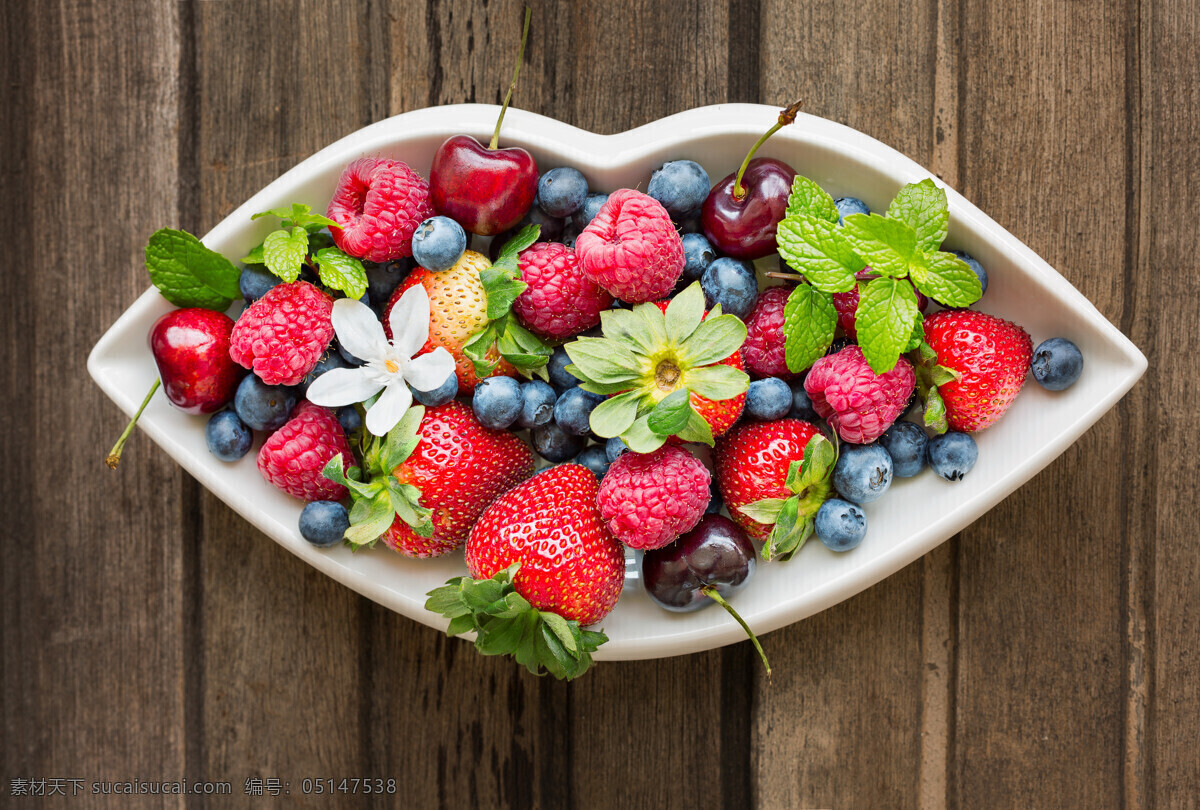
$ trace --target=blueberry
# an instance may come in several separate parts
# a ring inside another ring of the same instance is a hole
[[[605,445],[606,457],[610,464],[616,461],[618,457],[630,449],[618,435],[617,437],[608,438]]]
[[[239,288],[245,300],[248,304],[259,299],[275,286],[281,283],[281,279],[273,274],[261,265],[247,265],[242,269],[239,279]]]
[[[511,377],[498,376],[487,378],[479,382],[475,389],[472,405],[475,415],[483,426],[494,429],[506,429],[516,421],[521,412],[523,400],[519,383]]]
[[[342,346],[340,342],[335,341],[336,347],[339,354],[347,366],[354,367],[363,365],[363,361],[355,356]]]
[[[592,445],[587,447],[576,457],[575,462],[586,467],[594,473],[598,479],[603,479],[610,465],[606,456],[605,447],[601,445]]]
[[[712,187],[707,172],[696,162],[689,160],[667,161],[651,174],[647,192],[650,196],[659,201],[673,218],[685,215],[702,206]]]
[[[586,197],[582,205],[574,214],[572,218],[572,222],[577,229],[581,231],[591,222],[603,206],[608,201],[608,194],[600,193],[589,193]]]
[[[531,428],[548,423],[553,418],[554,406],[557,398],[557,394],[551,385],[540,380],[533,380],[521,385],[522,407],[518,420],[520,427]]]
[[[532,440],[535,451],[549,462],[554,463],[564,462],[578,455],[587,442],[583,437],[568,433],[553,421],[532,429]]]
[[[960,250],[956,250],[951,253],[964,261],[972,270],[976,274],[980,281],[982,290],[981,295],[986,292],[988,285],[988,275],[980,263],[966,252]]]
[[[337,418],[342,427],[344,432],[348,435],[354,431],[360,429],[363,423],[361,415],[354,406],[345,406],[337,409]]]
[[[410,386],[414,399],[419,403],[427,407],[436,407],[448,403],[458,395],[459,387],[458,379],[455,373],[451,372],[443,383],[432,391],[425,392],[419,391]]]
[[[559,240],[562,244],[569,248],[574,249],[576,241],[580,231],[576,228],[574,224],[568,224],[563,230]]]
[[[538,182],[537,203],[547,215],[560,218],[571,216],[582,206],[588,194],[588,183],[583,174],[575,168],[561,167],[549,170],[541,176]]]
[[[349,517],[346,509],[342,504],[335,501],[314,501],[305,505],[300,515],[299,527],[302,537],[315,546],[324,548],[334,546],[342,540],[350,524]]]
[[[848,500],[858,504],[868,503],[876,500],[884,494],[890,486],[893,476],[893,463],[891,457],[883,447],[877,444],[859,445],[843,444],[832,477],[833,483],[839,493]]]
[[[1051,338],[1039,344],[1033,352],[1032,371],[1034,378],[1045,388],[1052,391],[1060,391],[1073,385],[1082,373],[1084,359],[1080,351],[1074,343],[1064,338]]]
[[[841,552],[851,550],[859,545],[866,533],[867,523],[865,514],[858,505],[836,498],[831,498],[823,503],[818,510],[814,523],[815,533],[822,543],[831,550]]]
[[[793,405],[793,392],[783,380],[774,376],[750,382],[745,402],[746,412],[752,417],[761,421],[771,421],[782,419],[788,415]]]
[[[698,234],[703,232],[702,219],[702,209],[698,208],[675,220],[676,227],[681,234],[697,233]]]
[[[892,458],[895,477],[907,478],[915,476],[924,468],[926,461],[926,451],[929,440],[925,430],[920,426],[912,422],[897,422],[880,437],[879,442]]]
[[[976,442],[969,434],[951,431],[944,434],[932,437],[929,441],[927,449],[928,461],[934,472],[948,481],[959,481],[974,467],[978,457],[978,450]]]
[[[857,345],[856,342],[848,337],[843,336],[833,340],[826,351],[826,356],[834,355],[851,345]]]
[[[435,216],[421,222],[413,234],[412,241],[413,259],[421,266],[432,271],[443,271],[451,268],[461,259],[467,247],[467,236],[462,226],[450,218],[443,216]]]
[[[209,451],[220,460],[228,462],[236,461],[246,455],[253,443],[253,435],[250,428],[232,410],[223,410],[214,414],[206,424],[205,437]]]
[[[309,386],[320,376],[328,371],[338,368],[346,368],[348,364],[337,349],[330,348],[318,361],[312,370],[302,378],[301,382],[295,387],[300,397],[306,396]]]
[[[407,258],[399,261],[376,264],[364,262],[368,283],[367,291],[371,305],[376,308],[385,307],[394,291],[406,277],[411,269]]]
[[[581,436],[587,435],[590,430],[590,414],[599,403],[604,401],[604,397],[585,391],[581,388],[576,387],[567,390],[559,398],[554,407],[554,419],[557,424],[569,433]]]
[[[268,386],[256,374],[248,374],[240,383],[235,393],[234,408],[238,416],[246,425],[256,430],[272,431],[282,426],[287,420],[296,402],[296,395],[294,389],[283,386]]]
[[[800,419],[812,423],[816,423],[819,417],[812,405],[810,397],[805,389],[801,380],[791,383],[792,399],[791,410],[789,414],[790,418]]]
[[[869,214],[870,210],[866,203],[860,199],[852,197],[843,197],[835,200],[835,205],[837,208],[839,216],[839,225],[844,224],[844,218],[849,215],[854,214]]]
[[[716,514],[720,512],[724,505],[723,499],[721,495],[716,477],[714,475],[710,482],[710,500],[705,510],[706,514]]]
[[[547,364],[548,375],[551,383],[560,394],[571,388],[578,386],[581,381],[564,368],[572,363],[565,349],[560,345],[554,349],[552,355]]]
[[[746,318],[754,308],[758,294],[758,287],[753,265],[749,262],[726,257],[715,259],[702,274],[701,283],[708,309],[720,303],[724,314],[732,314],[742,319]]]
[[[552,217],[535,204],[523,220],[520,227],[531,224],[537,225],[539,229],[538,242],[560,241],[568,220],[560,217]]]
[[[684,251],[685,263],[682,278],[691,281],[699,280],[703,274],[717,257],[716,250],[705,236],[699,233],[687,233],[682,236],[682,243]]]

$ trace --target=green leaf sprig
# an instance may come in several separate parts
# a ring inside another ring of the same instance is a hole
[[[774,527],[762,549],[762,555],[765,560],[775,559],[788,560],[799,550],[813,533],[816,513],[831,494],[831,478],[838,454],[836,448],[822,434],[816,434],[807,443],[801,460],[791,462],[784,485],[793,494],[783,498],[766,498],[739,507],[740,511],[758,523]]]
[[[857,287],[860,295],[856,319],[857,340],[870,367],[878,375],[893,369],[901,354],[914,349],[918,343],[922,319],[913,287],[947,306],[969,306],[983,294],[979,280],[963,260],[939,249],[947,233],[949,215],[945,191],[928,178],[902,187],[884,214],[851,214],[838,226],[838,213],[833,198],[811,179],[795,177],[786,215],[776,230],[780,257],[804,279],[792,292],[785,307],[785,358],[790,371],[801,372],[821,357],[832,341],[837,319],[831,296]],[[860,281],[855,275],[869,266],[876,277]]]
[[[321,229],[337,225],[333,220],[320,214],[312,213],[311,206],[294,202],[290,208],[279,208],[254,214],[252,220],[273,215],[281,220],[281,227],[267,235],[262,243],[240,260],[246,264],[261,264],[286,283],[296,282],[306,263],[316,271],[323,285],[340,291],[350,298],[360,298],[366,290],[368,282],[365,268],[360,260],[347,254],[335,245]]]
[[[698,282],[689,286],[672,300],[664,312],[654,303],[639,304],[631,310],[616,309],[601,313],[603,338],[580,337],[564,346],[572,364],[565,368],[580,380],[583,390],[610,397],[594,408],[589,421],[593,432],[604,438],[620,436],[630,449],[641,454],[654,451],[673,435],[687,442],[714,443],[710,425],[691,405],[691,394],[715,401],[733,399],[748,390],[749,378],[743,371],[721,363],[742,345],[748,331],[741,320],[714,307],[705,318],[703,293]]]
[[[519,571],[519,562],[498,572],[491,579],[452,578],[445,585],[428,592],[425,608],[450,619],[446,635],[453,636],[468,632],[476,632],[475,646],[484,655],[509,655],[535,675],[551,674],[560,679],[570,680],[583,674],[592,664],[592,653],[608,640],[603,632],[582,629],[576,620],[568,620],[552,612],[536,609],[516,591],[514,580]]]
[[[195,236],[186,231],[164,228],[152,234],[145,248],[145,265],[152,282],[169,302],[178,307],[199,307],[224,312],[234,300],[241,297],[238,268],[224,256],[208,248]]]
[[[363,469],[351,467],[344,473],[341,453],[329,460],[322,471],[323,477],[347,487],[352,501],[349,527],[345,533],[345,539],[352,548],[371,547],[392,525],[397,516],[422,537],[431,537],[433,533],[432,511],[420,505],[421,491],[413,485],[403,484],[391,473],[411,455],[421,440],[418,430],[425,408],[416,404],[408,410],[398,424],[384,437],[373,437],[363,454]]]
[[[483,378],[494,370],[497,362],[487,357],[494,344],[499,354],[526,376],[537,375],[547,380],[546,365],[553,351],[539,338],[521,325],[511,311],[512,303],[529,287],[520,277],[518,254],[536,242],[540,233],[540,226],[528,225],[516,234],[503,246],[494,263],[479,274],[486,294],[488,323],[464,345],[464,354],[472,361],[477,375]]]

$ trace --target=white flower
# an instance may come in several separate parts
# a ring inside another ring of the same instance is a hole
[[[423,392],[435,390],[455,371],[454,359],[446,349],[439,347],[427,354],[415,357],[427,341],[430,317],[430,302],[425,288],[418,283],[405,292],[391,310],[389,320],[393,339],[389,342],[379,321],[371,309],[360,301],[346,298],[338,299],[333,305],[331,321],[341,346],[364,363],[360,367],[334,369],[321,375],[309,387],[307,397],[313,403],[327,407],[339,407],[363,402],[382,391],[379,397],[367,410],[365,424],[368,431],[375,436],[384,436],[398,423],[411,405],[412,396],[408,386]]]

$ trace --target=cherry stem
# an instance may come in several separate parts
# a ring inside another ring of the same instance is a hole
[[[739,624],[744,630],[756,649],[764,665],[768,678],[773,674],[767,657],[759,641],[751,629],[738,613],[720,594],[715,586],[707,585],[700,591],[721,605]]]
[[[780,112],[777,122],[754,143],[741,165],[736,176],[733,191],[733,197],[739,201],[745,198],[747,191],[742,184],[742,177],[755,153],[774,133],[784,126],[793,123],[802,104],[802,100],[797,100]]]
[[[504,100],[493,135],[489,144],[489,149],[496,149],[503,120],[517,83],[525,51],[531,16],[531,10],[527,5],[525,12],[521,42],[512,80]]]
[[[773,278],[790,281],[802,282],[806,281],[805,277],[798,274],[778,272],[768,272],[764,275]]]
[[[104,461],[110,469],[116,469],[119,464],[124,445],[133,431],[142,413],[161,384],[161,379],[156,379],[137,411],[129,422]]]

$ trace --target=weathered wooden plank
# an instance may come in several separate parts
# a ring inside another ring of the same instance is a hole
[[[184,659],[188,637],[182,593],[190,516],[185,479],[174,463],[141,436],[131,440],[120,471],[107,471],[102,460],[125,421],[85,373],[85,358],[97,338],[147,285],[140,253],[148,233],[162,224],[178,224],[176,132],[181,115],[178,91],[179,11],[175,3],[133,11],[90,2],[54,3],[11,2],[0,9],[0,81],[6,96],[0,111],[0,171],[6,191],[0,204],[21,246],[0,274],[6,316],[0,320],[6,348],[0,440],[11,471],[0,484],[5,511],[0,670],[0,770],[6,795],[14,778],[69,779],[181,778],[184,771]],[[180,799],[146,796],[125,806],[182,807]]]
[[[1122,472],[1110,453],[1123,443],[1121,411],[1107,416],[1050,468],[966,532],[959,549],[960,582],[953,804],[976,808],[1068,804],[1092,807],[1114,806],[1121,798],[1126,688],[1124,583],[1127,552],[1113,532],[1122,522]],[[1121,315],[1129,208],[1128,115],[1125,95],[1127,24],[1124,10],[1113,4],[1090,6],[1084,15],[1075,4],[1037,1],[1002,4],[967,2],[962,9],[963,72],[960,87],[960,184],[963,192],[1058,268],[1114,321]]]
[[[946,621],[934,622],[947,608],[943,551],[926,563],[916,563],[850,601],[767,637],[776,672],[773,684],[759,684],[754,730],[753,763],[762,807],[917,807],[920,782],[939,783],[941,764],[932,760],[933,774],[922,770],[923,747],[936,751],[945,738],[944,707],[923,736],[924,642],[947,662]],[[932,162],[936,2],[844,4],[820,2],[801,5],[769,1],[762,4],[763,42],[760,51],[763,101],[781,102],[803,95],[806,111],[845,123],[892,145],[927,166]],[[938,680],[928,687],[944,696],[945,685]],[[922,35],[896,36],[896,31],[919,31]],[[881,42],[890,43],[886,55],[878,51]],[[923,639],[927,619],[932,637]],[[922,602],[928,582],[930,602]]]
[[[364,737],[360,724],[360,619],[367,602],[314,570],[253,529],[211,495],[204,494],[200,586],[202,648],[197,663],[203,670],[197,702],[203,721],[196,740],[204,770],[212,778],[231,778],[239,794],[247,777],[277,778],[291,784],[289,805],[328,806],[329,797],[303,796],[303,778],[382,777],[362,770]],[[238,204],[300,160],[379,115],[380,105],[375,87],[372,43],[378,42],[367,3],[200,3],[195,5],[195,134],[196,220],[200,233],[210,228]],[[251,456],[238,463],[254,464]]]
[[[1196,359],[1200,354],[1195,321],[1200,302],[1197,230],[1190,225],[1200,213],[1200,147],[1195,136],[1200,123],[1200,66],[1194,44],[1200,36],[1200,8],[1188,1],[1157,0],[1142,5],[1141,96],[1141,205],[1139,262],[1128,270],[1126,300],[1134,334],[1151,360],[1150,377],[1139,386],[1139,406],[1130,413],[1131,445],[1136,448],[1125,465],[1132,490],[1125,534],[1135,540],[1153,535],[1156,543],[1144,549],[1131,576],[1147,593],[1131,610],[1131,647],[1139,653],[1150,635],[1150,656],[1134,656],[1130,679],[1140,688],[1134,697],[1149,698],[1148,730],[1129,742],[1146,746],[1149,760],[1140,780],[1146,784],[1147,807],[1200,808],[1200,586],[1200,556],[1196,552],[1195,516],[1200,506],[1198,432]],[[1149,683],[1138,683],[1138,662],[1153,668]]]

